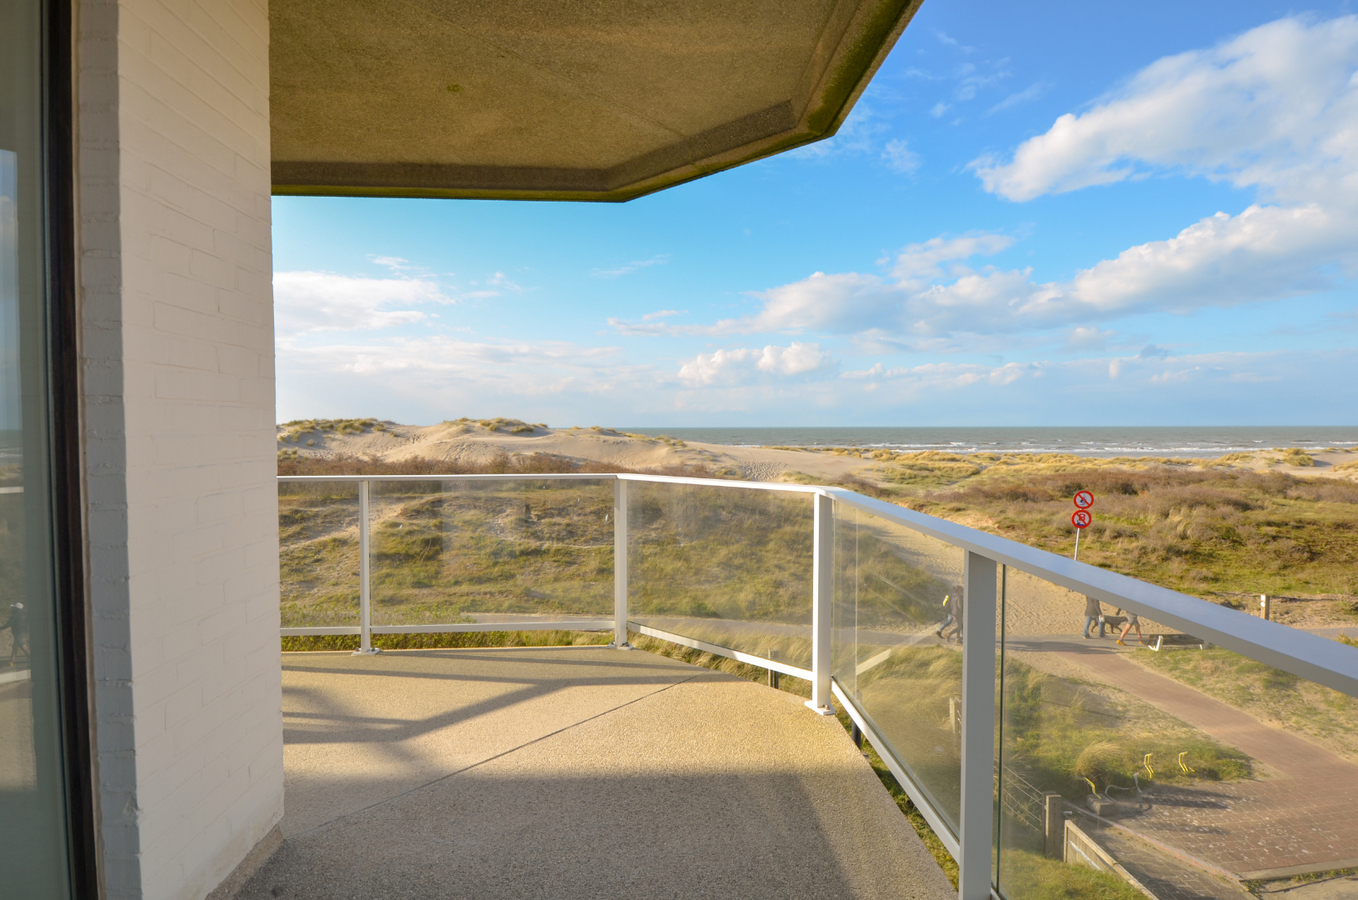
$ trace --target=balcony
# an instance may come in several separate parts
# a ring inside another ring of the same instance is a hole
[[[953,892],[831,712],[846,713],[856,739],[868,741],[958,865],[960,897],[1026,900],[1056,886],[1077,896],[1244,898],[1246,882],[1343,871],[1358,862],[1358,649],[839,489],[632,475],[280,478],[284,636],[354,641],[358,651],[285,655],[286,845],[241,896],[713,896],[940,897]],[[810,699],[626,647],[643,636],[751,664],[809,689]],[[553,630],[601,632],[596,647],[476,648],[478,632],[525,634]],[[1137,613],[1143,640],[1081,635],[1087,596],[1099,600],[1111,624]],[[373,639],[416,642],[427,633],[461,633],[468,649],[373,654]]]

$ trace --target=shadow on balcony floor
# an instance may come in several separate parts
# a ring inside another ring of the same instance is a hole
[[[328,653],[284,654],[284,696],[286,787],[285,845],[240,891],[241,900],[285,898],[594,898],[636,896],[666,898],[946,898],[956,894],[836,720],[813,715],[793,695],[642,652],[573,648],[412,651],[361,657]]]

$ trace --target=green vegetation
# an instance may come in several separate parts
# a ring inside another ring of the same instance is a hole
[[[1251,776],[1250,759],[1239,751],[1225,746],[1122,691],[1050,675],[1013,658],[1005,660],[1003,695],[1003,752],[1006,766],[1043,790],[1057,791],[1077,804],[1090,792],[1085,779],[1094,782],[1101,793],[1111,785],[1124,789],[1133,787],[1135,772],[1143,782],[1242,780]],[[1156,658],[1187,657],[1196,653],[1158,654]],[[1148,753],[1154,776],[1144,768]],[[1181,758],[1188,771],[1178,765]]]
[[[501,647],[590,646],[609,644],[613,634],[569,631],[532,631],[528,632],[474,632],[380,635],[372,635],[372,647],[387,650],[490,648]],[[282,637],[282,652],[327,651],[354,651],[359,649],[360,641],[358,635],[311,635]]]
[[[636,616],[686,616],[780,622],[801,625],[809,624],[813,526],[811,501],[807,495],[741,491],[681,485],[629,484],[630,593]]]
[[[1280,450],[1281,454],[1281,461],[1289,465],[1299,467],[1313,467],[1316,461],[1305,450],[1295,447]]]
[[[1048,859],[1036,852],[1006,848],[1003,855],[1001,876],[1005,895],[1023,900],[1145,900],[1145,895],[1117,876],[1089,868]]]
[[[1070,497],[1079,489],[1090,489],[1096,496],[1093,525],[1085,531],[1080,560],[1185,592],[1209,597],[1216,591],[1358,594],[1358,484],[1334,479],[1306,480],[1278,472],[1256,473],[1232,469],[1160,466],[1134,470],[1100,467],[1054,472],[1046,469],[1057,462],[993,467],[948,489],[898,498],[897,502],[925,513],[957,520],[1042,549],[1065,554],[1071,546]]]
[[[1342,878],[1351,877],[1358,874],[1358,868],[1344,868],[1334,870],[1304,873],[1294,876],[1285,880],[1285,884],[1296,885],[1301,885]],[[1258,890],[1266,885],[1276,885],[1281,879],[1272,881],[1254,880],[1241,882],[1243,886],[1257,895],[1262,893]]]
[[[280,567],[281,581],[281,618],[283,627],[351,625],[356,622],[359,598],[358,510],[357,485],[333,482],[313,484],[279,484]]]
[[[1351,759],[1358,758],[1358,735],[1353,726],[1358,719],[1358,699],[1329,689],[1227,650],[1213,647],[1202,651],[1137,655],[1137,660],[1147,666],[1218,699],[1263,721],[1305,735]],[[1342,642],[1354,647],[1358,642],[1341,638]]]
[[[608,481],[546,481],[482,482],[403,482],[374,485],[371,580],[374,624],[455,623],[469,613],[612,615],[613,532],[613,487]]]
[[[449,624],[467,620],[469,614],[612,615],[613,487],[608,480],[449,482],[428,481],[375,483],[370,500],[371,577],[374,625]],[[358,619],[358,485],[344,482],[284,482],[279,485],[281,605],[283,627],[351,625]],[[279,475],[325,475],[538,474],[615,470],[547,454],[501,454],[483,465],[417,458],[394,462],[352,457],[291,457],[279,459]],[[678,467],[664,474],[706,475],[708,470]]]
[[[298,444],[305,441],[309,447],[313,445],[315,438],[322,437],[327,433],[343,435],[364,433],[370,431],[386,431],[386,424],[375,419],[320,419],[294,420],[283,424],[284,432],[279,438],[280,442]]]

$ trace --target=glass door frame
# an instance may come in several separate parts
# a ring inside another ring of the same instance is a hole
[[[95,899],[100,895],[97,807],[91,704],[93,699],[84,561],[85,551],[82,480],[81,375],[77,286],[75,150],[76,131],[74,6],[77,0],[41,0],[45,46],[43,50],[43,189],[47,307],[47,383],[53,583],[55,596],[58,672],[67,815],[68,848],[72,896]]]

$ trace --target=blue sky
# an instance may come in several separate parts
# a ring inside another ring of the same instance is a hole
[[[1167,425],[1358,424],[1358,21],[1349,2],[1297,10],[1269,3],[1013,4],[927,0],[839,133],[830,140],[624,204],[275,198],[273,209],[279,418],[375,416],[418,425],[464,416],[507,416],[559,425]]]

